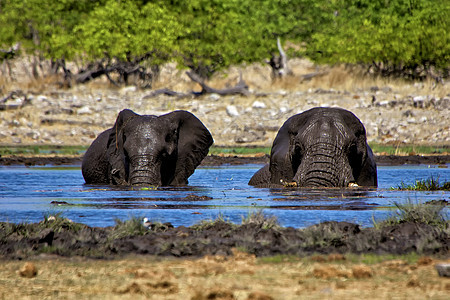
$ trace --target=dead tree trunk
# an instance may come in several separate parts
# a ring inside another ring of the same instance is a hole
[[[279,36],[277,39],[277,47],[279,52],[279,56],[278,56],[273,53],[271,54],[271,58],[267,63],[271,66],[272,70],[272,78],[275,79],[282,78],[293,73],[289,69],[287,63],[288,58],[282,47],[281,42]]]
[[[202,87],[202,92],[201,90],[200,94],[213,93],[221,95],[231,95],[235,94],[248,95],[249,93],[247,84],[245,82],[242,77],[242,74],[240,74],[240,78],[238,83],[233,87],[224,89],[216,89],[209,86],[200,78],[200,76],[192,71],[185,72],[191,80],[197,83]]]

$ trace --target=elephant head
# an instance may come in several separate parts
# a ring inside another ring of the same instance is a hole
[[[156,186],[179,185],[187,184],[189,177],[207,154],[213,142],[212,136],[203,124],[192,114],[186,111],[175,111],[161,116],[145,115],[139,115],[128,109],[120,112],[113,127],[100,135],[87,151],[83,160],[83,175],[87,183],[103,183],[123,185],[145,185]],[[98,179],[96,175],[92,176],[92,169],[100,169],[107,174]],[[105,156],[102,160],[94,157],[99,155],[96,151],[103,151]],[[107,168],[97,164],[108,164]]]
[[[315,108],[289,118],[280,129],[273,143],[269,166],[262,169],[250,180],[249,184],[256,185],[263,183],[282,184],[292,184],[303,187],[346,187],[350,185],[371,186],[377,186],[376,166],[371,149],[367,144],[365,128],[358,118],[352,113],[346,110],[337,108]]]

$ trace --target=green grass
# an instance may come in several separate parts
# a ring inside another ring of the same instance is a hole
[[[389,155],[397,155],[420,154],[439,154],[448,153],[450,150],[450,146],[447,145],[443,146],[434,146],[420,145],[406,144],[390,145],[374,143],[369,143],[370,146],[374,153],[386,153]]]
[[[276,216],[266,216],[262,210],[259,210],[255,212],[250,212],[246,217],[242,216],[242,225],[250,224],[254,224],[258,225],[263,229],[270,229],[280,227],[278,220]]]
[[[375,228],[380,228],[386,226],[392,226],[397,225],[403,223],[417,223],[430,225],[445,229],[449,226],[449,221],[447,217],[444,212],[445,204],[440,202],[434,204],[422,203],[420,201],[414,202],[410,200],[403,204],[395,202],[394,203],[396,210],[395,214],[382,221],[378,222],[374,220],[373,222]]]
[[[49,145],[35,145],[13,146],[4,145],[0,147],[0,155],[36,155],[49,154],[72,155],[82,155],[89,146],[71,146]],[[389,155],[425,154],[439,154],[448,153],[450,150],[450,146],[437,146],[415,145],[388,145],[372,143],[370,145],[374,153],[385,153]],[[215,146],[210,148],[209,155],[230,154],[234,154],[238,155],[245,154],[254,154],[259,153],[270,154],[271,147],[219,147]]]
[[[252,154],[261,153],[270,154],[271,148],[272,147],[211,147],[209,151],[210,156],[211,155],[226,154]]]
[[[368,265],[372,265],[392,260],[403,260],[409,264],[413,264],[417,262],[422,256],[415,252],[405,254],[401,255],[393,254],[382,254],[384,255],[370,253],[360,254],[353,254],[349,253],[345,255],[346,261],[353,263],[363,263]]]
[[[406,184],[402,181],[400,185],[396,188],[391,188],[393,189],[404,190],[425,191],[434,191],[443,190],[450,191],[450,182],[444,182],[442,185],[439,181],[439,177],[435,178],[432,176],[429,178],[421,180],[415,180],[417,181],[413,184]]]
[[[26,146],[0,146],[0,155],[37,155],[50,154],[73,155],[79,155],[83,154],[86,150],[88,146],[70,146],[48,145],[30,145]]]
[[[191,226],[193,229],[199,231],[207,229],[216,225],[219,224],[223,223],[231,225],[232,227],[235,226],[237,226],[228,220],[226,220],[226,217],[221,213],[219,213],[217,217],[214,219],[202,220],[198,223]]]
[[[115,225],[109,237],[110,240],[120,239],[121,238],[135,236],[140,236],[148,234],[150,230],[144,226],[142,222],[143,218],[138,216],[133,216],[128,220],[123,221],[117,218],[115,220]]]

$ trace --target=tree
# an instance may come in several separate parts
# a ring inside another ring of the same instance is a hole
[[[395,0],[390,1],[374,0],[361,0],[359,1],[343,1],[334,25],[327,30],[314,34],[310,49],[310,54],[312,58],[320,62],[329,63],[348,63],[369,65],[378,72],[385,75],[405,75],[415,78],[422,78],[427,75],[433,76],[431,70],[435,68],[442,69],[448,68],[448,63],[450,59],[450,22],[448,18],[450,11],[450,2],[446,1],[422,0],[415,1]]]

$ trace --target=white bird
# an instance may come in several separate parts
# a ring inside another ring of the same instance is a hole
[[[147,228],[149,228],[152,224],[151,220],[150,222],[149,219],[146,217],[144,217],[142,221],[142,225]]]

